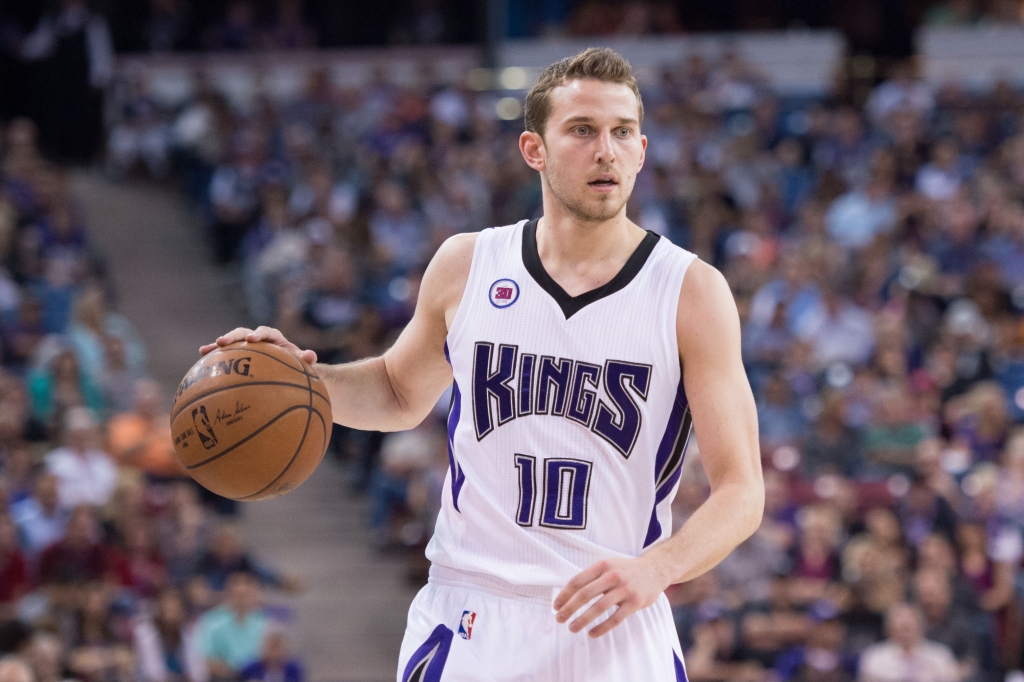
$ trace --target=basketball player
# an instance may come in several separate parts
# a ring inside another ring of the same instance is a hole
[[[393,431],[415,427],[455,379],[448,425],[449,468],[441,513],[426,554],[432,563],[429,582],[412,603],[399,663],[398,681],[501,680],[673,681],[686,679],[679,643],[664,591],[671,584],[694,579],[714,566],[760,525],[764,495],[753,397],[741,363],[739,319],[730,291],[719,271],[626,218],[626,204],[645,159],[641,97],[629,64],[611,49],[590,49],[547,67],[528,94],[520,150],[527,164],[541,174],[543,193],[543,218],[450,238],[438,251],[424,274],[415,316],[384,356],[338,366],[315,365],[330,392],[336,422],[358,429]],[[692,419],[712,493],[674,535],[671,510]],[[200,351],[244,340],[273,342],[315,363],[315,353],[295,347],[273,328],[236,329]]]

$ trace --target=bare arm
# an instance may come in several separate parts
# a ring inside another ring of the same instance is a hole
[[[740,325],[733,297],[720,272],[698,260],[690,265],[681,287],[677,331],[685,387],[703,462],[713,492],[675,535],[634,559],[612,559],[598,562],[573,578],[555,599],[558,622],[565,622],[594,596],[605,595],[569,625],[575,633],[613,607],[617,607],[609,618],[588,632],[593,638],[607,633],[631,614],[654,603],[668,585],[693,579],[712,568],[759,527],[764,505],[764,491],[759,452],[756,412],[752,393],[743,368],[740,353]]]
[[[718,271],[699,260],[689,267],[682,289],[677,330],[684,371],[684,383],[703,464],[711,486],[711,495],[670,539],[651,549],[648,554],[664,566],[671,583],[688,581],[711,569],[758,528],[763,514],[764,494],[755,403],[740,356],[740,324],[733,297],[724,279]]]
[[[339,365],[315,364],[313,368],[324,382],[330,395],[334,422],[362,430],[394,431],[412,428],[424,419],[452,379],[452,371],[444,355],[444,346],[448,328],[458,309],[468,278],[476,234],[462,234],[448,239],[435,255],[424,274],[414,316],[394,345],[381,356]],[[204,354],[218,347],[241,341],[266,341],[281,345],[311,363],[316,361],[315,352],[301,350],[286,340],[279,330],[260,326],[257,330],[239,328],[217,339],[216,343],[204,346],[199,350]]]

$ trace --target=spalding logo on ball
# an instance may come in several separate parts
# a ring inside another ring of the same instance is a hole
[[[321,463],[330,439],[332,416],[330,401],[325,385],[306,363],[291,353],[273,344],[241,342],[220,348],[206,355],[190,369],[178,387],[170,415],[174,446],[179,460],[196,481],[213,492],[232,499],[250,501],[277,497],[301,484]]]

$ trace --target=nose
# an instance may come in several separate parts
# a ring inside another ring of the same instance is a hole
[[[600,164],[606,164],[613,163],[615,159],[615,151],[611,131],[606,129],[602,131],[597,137],[597,147],[595,151],[595,161]]]

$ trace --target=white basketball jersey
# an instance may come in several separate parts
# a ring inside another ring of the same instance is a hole
[[[537,250],[535,220],[482,231],[477,240],[465,293],[448,334],[445,350],[456,379],[448,422],[449,469],[443,495],[443,505],[427,555],[434,565],[489,575],[517,585],[562,587],[575,573],[603,558],[636,556],[671,533],[671,509],[690,428],[689,410],[683,389],[676,332],[678,300],[684,274],[695,256],[650,232],[614,279],[600,288],[572,298],[544,271]]]

